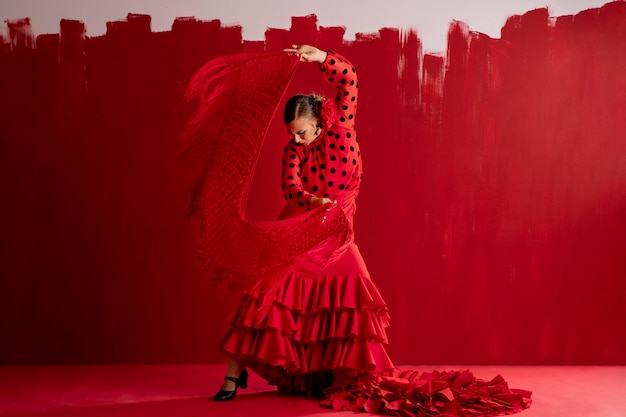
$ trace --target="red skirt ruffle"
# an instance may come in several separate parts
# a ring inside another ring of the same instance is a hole
[[[504,379],[499,375],[489,381],[476,378],[468,371],[433,372],[420,374],[415,371],[401,371],[396,368],[392,376],[363,375],[351,380],[344,379],[325,391],[326,396],[321,405],[339,410],[366,412],[395,416],[426,417],[436,416],[455,417],[470,417],[504,415],[518,412],[529,407],[531,403],[531,392],[517,389],[510,389]]]
[[[284,391],[312,394],[319,394],[333,382],[332,371],[343,369],[354,375],[366,373],[376,375],[390,372],[394,367],[386,352],[387,337],[385,332],[389,319],[386,304],[369,275],[356,245],[352,244],[340,261],[328,268],[305,261],[300,262],[295,269],[277,282],[268,293],[258,286],[248,292],[241,307],[234,314],[231,327],[220,344],[220,351],[241,362]],[[258,317],[259,306],[268,301],[265,297],[272,297],[268,311]]]

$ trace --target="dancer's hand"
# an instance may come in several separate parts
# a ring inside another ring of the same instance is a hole
[[[336,204],[336,201],[334,201],[328,198],[324,198],[314,197],[310,199],[310,205],[312,208],[321,206],[325,204],[332,203]]]
[[[302,62],[312,62],[323,63],[326,58],[327,54],[326,52],[317,48],[313,46],[307,45],[292,45],[292,48],[287,48],[283,50],[284,52],[297,54]]]

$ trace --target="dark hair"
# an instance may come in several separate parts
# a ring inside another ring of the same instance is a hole
[[[308,95],[299,94],[291,97],[287,102],[284,109],[284,123],[287,124],[298,118],[302,117],[314,119],[316,118],[321,119],[321,105],[323,98],[320,96],[314,94]]]

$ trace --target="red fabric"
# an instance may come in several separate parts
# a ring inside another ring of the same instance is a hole
[[[349,381],[344,381],[344,385],[328,389],[326,398],[322,401],[322,405],[338,410],[361,411],[396,416],[424,417],[433,415],[462,417],[512,414],[529,407],[531,403],[531,391],[511,389],[500,375],[488,381],[476,378],[470,371],[457,371],[422,373],[395,370],[392,376],[375,377],[367,375]]]
[[[378,376],[366,375],[350,380],[344,380],[327,390],[322,405],[338,410],[362,411],[397,416],[425,417],[434,415],[464,417],[512,414],[529,407],[531,403],[531,392],[523,390],[510,389],[504,379],[499,375],[488,381],[476,378],[468,371],[456,371],[423,373],[395,370],[392,376]]]
[[[387,339],[385,330],[388,326],[389,317],[385,303],[369,275],[356,245],[352,243],[341,260],[328,268],[304,258],[299,261],[290,274],[281,279],[271,292],[263,293],[258,285],[247,294],[241,309],[236,310],[232,320],[233,325],[226,335],[220,348],[227,355],[238,359],[274,384],[279,385],[283,388],[301,374],[347,368],[356,374],[365,373],[379,374],[391,371],[394,367],[385,350]],[[263,317],[256,316],[258,305],[263,303],[263,298],[271,298],[271,307]],[[305,387],[319,391],[322,387]]]

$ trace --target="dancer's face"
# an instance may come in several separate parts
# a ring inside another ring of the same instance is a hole
[[[310,144],[318,137],[321,130],[317,128],[318,120],[314,118],[313,119],[309,118],[299,117],[286,125],[287,132],[294,138],[295,142],[306,146]]]

